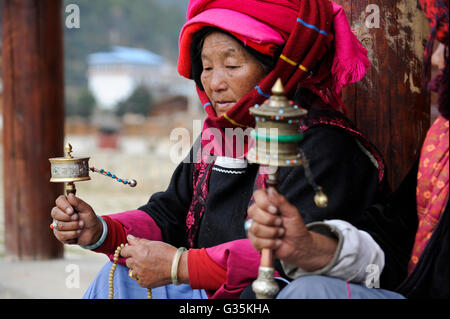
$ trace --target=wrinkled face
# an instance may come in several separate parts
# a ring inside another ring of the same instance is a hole
[[[201,76],[201,81],[205,91],[217,115],[220,116],[230,109],[245,95],[251,90],[264,78],[266,74],[261,63],[249,53],[233,38],[225,34],[218,32],[213,32],[205,37],[201,54],[201,58],[203,69]]]

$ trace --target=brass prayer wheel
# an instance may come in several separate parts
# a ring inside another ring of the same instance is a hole
[[[255,117],[256,122],[256,126],[250,135],[256,140],[256,146],[250,149],[248,155],[249,162],[267,166],[280,167],[298,166],[301,165],[301,153],[299,147],[299,143],[302,139],[303,135],[298,129],[299,123],[302,118],[307,115],[307,111],[296,105],[292,105],[284,95],[284,89],[280,79],[278,79],[272,89],[272,95],[263,105],[256,105],[250,109],[250,113]]]
[[[65,157],[54,158],[50,158],[49,160],[51,164],[51,177],[50,182],[62,182],[66,183],[66,189],[67,195],[72,192],[75,196],[76,191],[74,182],[86,181],[91,179],[89,175],[89,157],[80,158],[72,157],[72,147],[69,143],[65,147]]]
[[[62,182],[66,183],[66,191],[67,195],[71,193],[76,194],[75,182],[85,181],[90,180],[89,171],[95,172],[111,178],[123,184],[134,188],[137,184],[136,180],[132,179],[124,179],[117,176],[109,171],[102,169],[98,169],[94,167],[89,167],[89,157],[76,158],[71,155],[72,151],[72,146],[68,143],[65,147],[66,157],[50,158],[49,160],[51,164],[51,177],[50,182]]]

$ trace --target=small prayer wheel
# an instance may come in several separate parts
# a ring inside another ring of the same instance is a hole
[[[95,172],[109,177],[123,184],[134,188],[137,184],[136,180],[132,179],[129,180],[120,178],[109,171],[102,169],[98,169],[94,167],[89,167],[89,157],[79,158],[72,157],[72,146],[68,143],[65,147],[66,154],[65,157],[51,158],[49,160],[51,164],[51,177],[50,182],[62,182],[66,183],[66,195],[72,194],[76,194],[75,182],[90,180],[89,171]]]
[[[250,134],[255,140],[255,146],[250,149],[247,157],[249,162],[259,164],[268,168],[268,178],[266,182],[266,187],[273,187],[277,188],[278,183],[279,167],[290,167],[303,165],[305,169],[305,174],[309,182],[313,187],[316,193],[314,200],[318,207],[325,207],[328,201],[326,196],[323,192],[321,187],[316,185],[313,178],[310,170],[308,161],[298,143],[304,138],[302,133],[299,129],[300,120],[307,115],[307,111],[300,107],[291,103],[284,95],[284,88],[280,79],[278,79],[272,89],[272,95],[263,105],[256,105],[250,109],[250,113],[255,117],[256,123],[255,130]],[[258,274],[258,278],[253,282],[252,287],[258,299],[272,299],[278,293],[279,288],[274,278],[274,260],[272,251],[264,248],[261,252],[261,261]]]
[[[54,158],[50,158],[49,160],[51,164],[51,177],[50,182],[62,182],[66,183],[66,194],[68,195],[71,193],[76,194],[75,182],[84,181],[90,180],[89,171],[89,157],[79,158],[72,157],[72,147],[69,143],[65,146],[65,151],[66,153],[65,157]]]
[[[306,110],[296,105],[292,105],[284,95],[284,88],[279,78],[272,89],[273,95],[263,105],[256,105],[250,109],[250,113],[255,117],[256,122],[256,126],[251,135],[256,141],[256,147],[249,150],[248,158],[249,162],[256,163],[262,165],[276,167],[282,167],[297,166],[301,165],[301,152],[299,146],[299,142],[303,139],[303,134],[298,130],[300,120],[308,114]]]

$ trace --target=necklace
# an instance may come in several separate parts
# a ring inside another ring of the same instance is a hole
[[[114,286],[113,288],[114,275],[117,265],[121,250],[129,244],[124,244],[122,243],[121,245],[117,247],[115,251],[113,260],[113,264],[110,271],[109,278],[109,299],[114,299]],[[147,288],[147,295],[148,299],[152,299],[152,293],[151,288]]]

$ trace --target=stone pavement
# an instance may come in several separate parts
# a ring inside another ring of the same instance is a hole
[[[80,299],[99,270],[108,260],[106,256],[83,250],[83,249],[76,246],[66,246],[65,257],[61,259],[42,261],[9,261],[0,256],[0,299]]]

